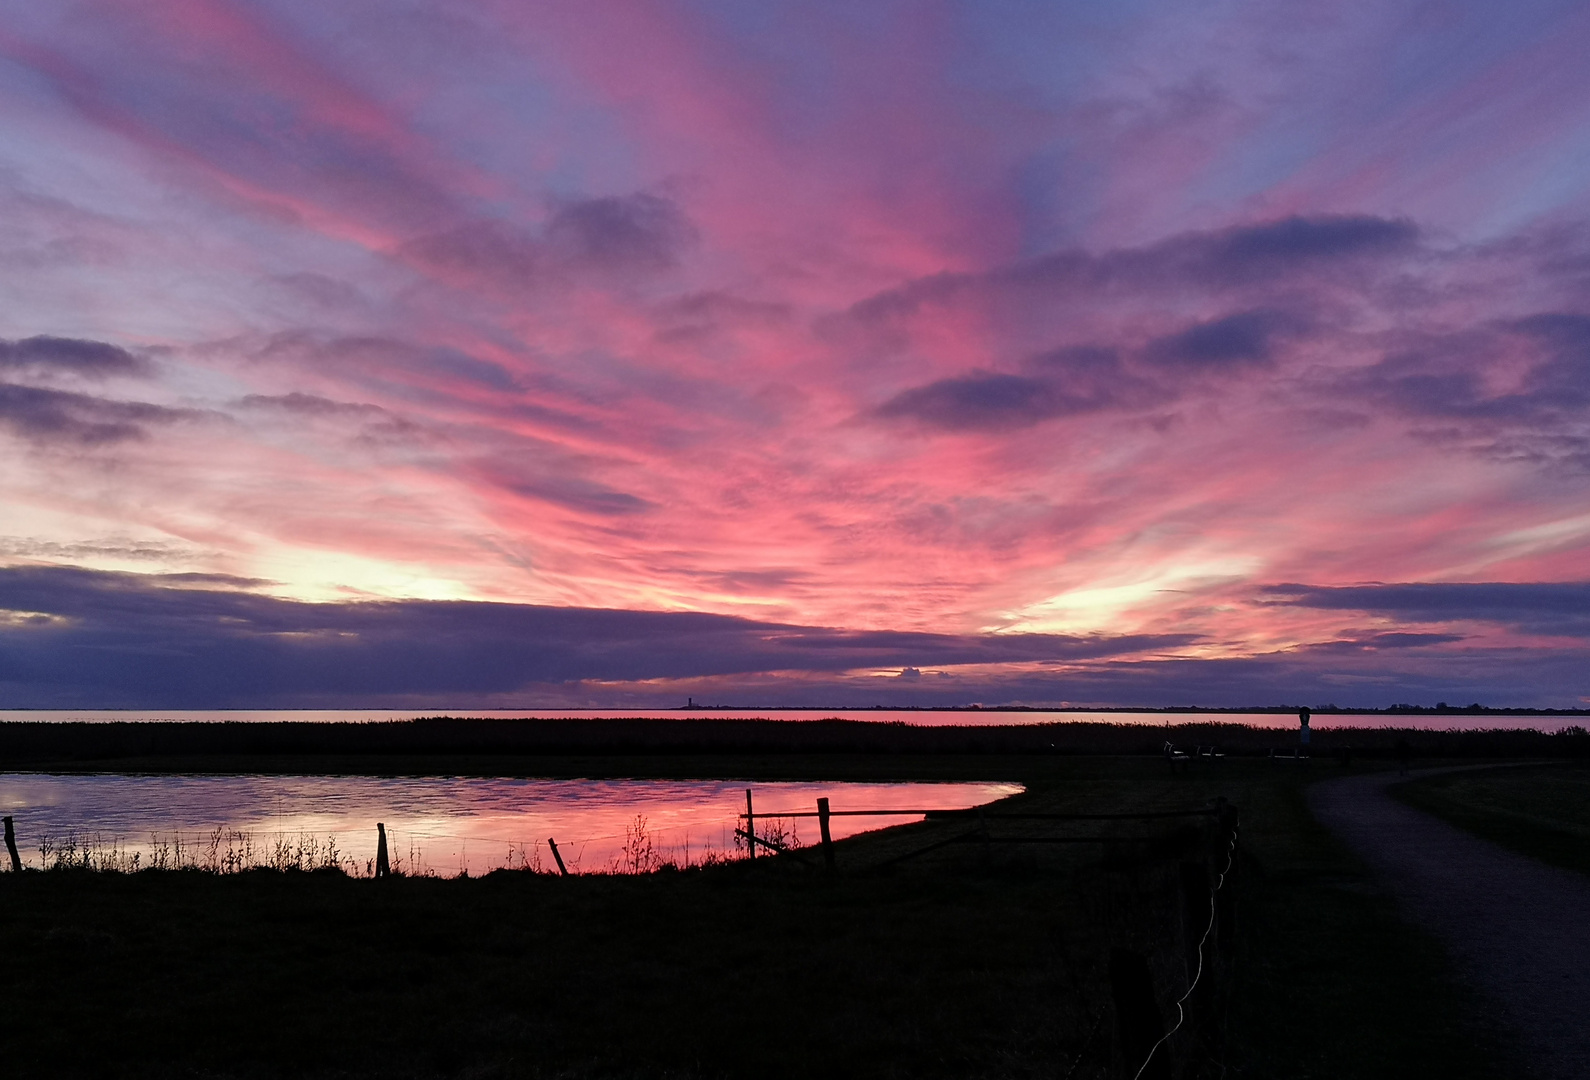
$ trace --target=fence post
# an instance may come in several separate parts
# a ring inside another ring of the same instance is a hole
[[[822,850],[826,868],[830,870],[834,869],[835,863],[830,830],[830,806],[828,798],[822,797],[817,800],[817,804]]]
[[[1228,957],[1235,951],[1237,919],[1234,901],[1234,887],[1230,874],[1215,898],[1216,920],[1216,947],[1221,954]]]
[[[548,842],[550,849],[561,876],[568,876],[568,872],[555,841],[555,839],[549,837]]]
[[[13,819],[10,815],[3,818],[4,840],[9,855],[12,872],[21,872],[22,866],[16,846]]]
[[[752,838],[755,834],[753,805],[752,798],[752,789],[747,788],[746,793],[746,819],[747,823],[746,832],[748,837],[747,842],[748,858],[752,860],[756,858],[755,842]]]
[[[1111,950],[1109,973],[1120,1050],[1127,1077],[1132,1077],[1136,1069],[1142,1080],[1170,1080],[1171,1074],[1168,1053],[1153,1051],[1164,1031],[1162,1017],[1155,999],[1152,979],[1146,959],[1136,952],[1118,947]]]
[[[389,876],[390,870],[386,832],[383,823],[378,823],[378,839],[375,866],[375,874],[377,878]]]
[[[1230,864],[1225,873],[1225,879],[1215,898],[1217,947],[1223,955],[1229,956],[1234,952],[1236,941],[1235,879],[1238,866],[1235,847],[1239,816],[1237,808],[1229,805],[1224,798],[1217,800],[1220,842],[1222,850],[1217,853],[1216,859],[1225,859],[1229,852]]]
[[[1200,947],[1207,931],[1213,931],[1212,923],[1213,915],[1209,873],[1205,863],[1188,861],[1180,864],[1180,881],[1183,898],[1183,910],[1185,961],[1189,984],[1196,976],[1202,959]]]

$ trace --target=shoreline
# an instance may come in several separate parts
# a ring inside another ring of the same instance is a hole
[[[1130,724],[1081,721],[1040,724],[920,726],[848,720],[748,720],[701,717],[689,720],[659,719],[506,720],[458,718],[358,723],[147,721],[35,723],[0,720],[0,771],[292,772],[313,773],[528,775],[723,775],[726,768],[748,776],[936,776],[1045,771],[1043,762],[1080,756],[1162,757],[1167,741],[1181,748],[1216,747],[1224,757],[1254,759],[1297,749],[1296,731],[1229,723]],[[1437,730],[1403,727],[1350,728],[1314,727],[1310,749],[1314,763],[1392,760],[1404,744],[1414,759],[1576,758],[1590,756],[1590,734],[1579,728],[1550,733],[1529,729]],[[1218,759],[1192,762],[1198,768],[1218,767]]]

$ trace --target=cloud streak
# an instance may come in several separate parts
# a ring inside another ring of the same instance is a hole
[[[1278,585],[1265,587],[1263,594],[1273,602],[1321,609],[1369,612],[1416,623],[1481,621],[1501,623],[1544,634],[1590,638],[1590,582],[1572,581],[1568,582],[1504,583],[1492,582],[1383,584],[1325,587]]]
[[[975,699],[1133,696],[1132,686],[1226,702],[1297,683],[1423,693],[1455,666],[1522,695],[1517,674],[1538,660],[1543,698],[1585,697],[1562,672],[1581,635],[1567,615],[1435,612],[1341,589],[1572,586],[1590,554],[1590,187],[1580,163],[1590,108],[1590,16],[1554,5],[1344,8],[1303,23],[1247,1],[1195,14],[1163,3],[1105,9],[871,6],[864,10],[632,3],[618,20],[562,5],[412,3],[379,21],[359,7],[182,0],[142,7],[77,0],[19,11],[0,37],[0,218],[0,566],[56,557],[87,573],[135,568],[270,581],[269,596],[233,596],[237,618],[309,621],[283,634],[381,636],[380,602],[446,638],[444,611],[520,612],[511,627],[572,666],[559,694],[644,695],[646,682],[871,695],[873,670],[916,670],[888,693]],[[546,630],[562,611],[607,612],[622,665],[607,669]],[[247,646],[281,685],[312,696],[282,659],[298,646],[260,630]],[[1144,655],[1017,655],[1025,642],[1144,642]],[[738,656],[734,664],[643,663],[646,652]],[[402,679],[402,665],[370,653],[359,670]],[[504,695],[514,686],[505,660],[478,676]],[[352,622],[311,626],[309,601]],[[624,636],[664,612],[669,634]],[[723,622],[715,639],[681,613]]]
[[[34,445],[74,445],[84,447],[96,447],[149,438],[149,427],[200,418],[203,414],[197,410],[172,408],[147,403],[112,400],[85,394],[0,382],[0,424]]]
[[[105,342],[37,335],[32,337],[15,341],[0,340],[0,370],[30,373],[61,372],[99,378],[116,375],[145,375],[149,370],[145,361],[122,348]]]
[[[6,642],[0,684],[30,700],[114,704],[184,703],[198,707],[336,699],[367,704],[423,698],[483,702],[514,694],[546,699],[589,683],[636,684],[756,674],[833,675],[862,668],[1073,661],[1141,652],[1183,643],[1178,637],[1103,638],[1045,635],[966,635],[856,631],[775,623],[711,614],[582,609],[456,602],[388,601],[341,604],[305,604],[238,590],[251,582],[197,575],[130,575],[40,566],[0,569],[0,635]]]

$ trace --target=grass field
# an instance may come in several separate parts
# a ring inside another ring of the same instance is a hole
[[[839,843],[834,875],[779,859],[639,877],[560,877],[502,872],[472,880],[351,880],[335,874],[36,872],[0,875],[0,1058],[12,1076],[1028,1077],[1108,1077],[1126,1067],[1114,1033],[1109,950],[1127,945],[1149,958],[1162,1016],[1184,987],[1189,918],[1174,887],[1175,860],[1187,858],[1187,837],[1103,845],[957,845],[888,869],[886,860],[968,827],[965,821],[905,826]],[[1236,949],[1217,964],[1175,1049],[1189,1076],[1478,1078],[1505,1075],[1500,1051],[1453,984],[1436,947],[1400,922],[1354,861],[1310,820],[1301,798],[1307,768],[1228,759],[1175,775],[1157,758],[926,759],[918,771],[897,760],[825,760],[839,775],[1023,780],[1030,790],[1003,809],[1102,812],[1198,807],[1221,795],[1242,808],[1241,847],[1230,883],[1236,902]],[[651,757],[654,774],[692,774],[697,766]],[[1143,833],[1140,825],[1108,824],[1121,837]],[[993,821],[991,833],[1038,827]],[[819,765],[784,762],[810,777]]]
[[[1393,787],[1392,794],[1409,804],[1438,816],[1477,835],[1543,861],[1590,875],[1590,763],[1578,761],[1455,772],[1423,778]]]

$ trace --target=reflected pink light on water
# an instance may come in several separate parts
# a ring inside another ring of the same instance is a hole
[[[734,831],[749,785],[759,814],[777,810],[814,811],[818,797],[828,797],[835,810],[968,807],[1022,791],[1015,783],[882,783],[515,779],[485,778],[62,775],[13,773],[0,775],[0,807],[13,818],[29,865],[41,865],[39,842],[74,840],[141,854],[145,866],[158,841],[202,845],[216,829],[247,835],[259,860],[279,840],[292,844],[304,836],[335,845],[360,873],[375,856],[377,822],[384,822],[395,867],[445,876],[526,865],[554,870],[546,839],[555,838],[571,873],[615,870],[639,817],[659,859],[695,864],[712,855],[736,856]],[[837,817],[831,825],[835,839],[914,818]],[[817,842],[817,825],[812,819],[792,819],[784,824],[803,845]]]
[[[370,710],[0,710],[0,721],[51,722],[214,722],[255,723],[278,722],[327,723],[398,722],[442,716],[491,719],[559,719],[770,720],[791,721],[842,720],[878,723],[902,723],[920,726],[988,726],[1060,723],[1098,723],[1161,726],[1184,724],[1238,724],[1267,729],[1296,729],[1297,713],[1198,712],[1192,713],[1035,710],[787,709],[709,709],[680,709]],[[1588,722],[1584,715],[1443,714],[1315,713],[1314,728],[1457,730],[1526,729],[1553,732]]]

